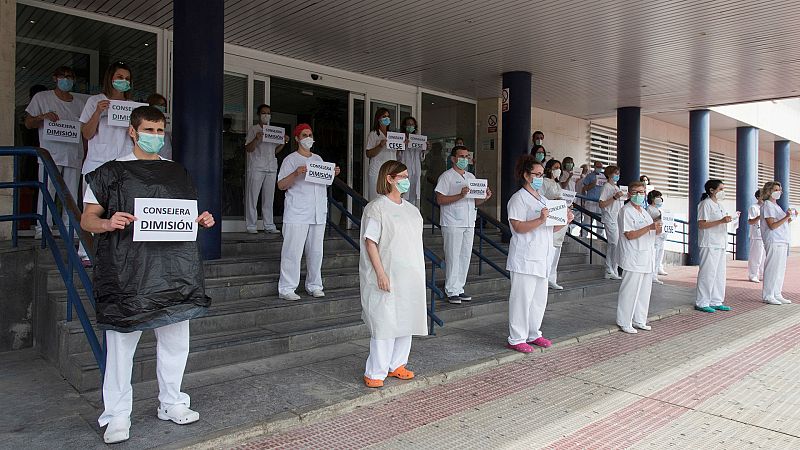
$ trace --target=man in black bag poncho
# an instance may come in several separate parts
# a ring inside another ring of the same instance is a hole
[[[196,241],[170,241],[150,242],[134,241],[134,199],[168,199],[197,200],[196,190],[185,168],[177,163],[160,158],[158,154],[164,143],[165,117],[157,108],[146,106],[132,110],[128,132],[135,143],[133,153],[105,164],[85,176],[89,187],[85,193],[81,227],[97,236],[94,272],[94,286],[98,326],[106,331],[107,353],[103,387],[104,411],[98,421],[101,427],[107,425],[104,437],[106,444],[128,440],[132,407],[131,377],[134,353],[143,330],[153,329],[157,339],[157,367],[160,405],[157,414],[160,419],[186,425],[199,420],[199,414],[189,408],[191,398],[180,390],[189,350],[189,319],[204,315],[212,300],[205,295],[203,267]],[[206,211],[193,221],[201,227],[213,227],[215,222],[212,215]]]

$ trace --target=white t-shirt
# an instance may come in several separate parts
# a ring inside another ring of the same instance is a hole
[[[708,248],[723,249],[727,249],[727,224],[723,223],[709,228],[699,229],[699,247]],[[707,198],[698,204],[698,220],[713,221],[719,220],[728,215],[722,206],[710,198]]]
[[[546,206],[544,197],[537,199],[532,194],[523,188],[517,191],[511,198],[507,206],[509,222],[512,234],[510,243],[506,269],[513,272],[543,277],[547,277],[549,266],[549,253],[554,252],[553,241],[553,227],[541,225],[527,233],[518,233],[511,224],[511,220],[524,221],[534,220],[540,217],[541,211]]]
[[[639,273],[652,273],[653,265],[655,239],[656,231],[650,231],[636,239],[630,240],[625,237],[624,232],[635,231],[648,226],[653,223],[653,219],[648,211],[643,208],[637,209],[631,202],[621,208],[618,217],[618,224],[620,232],[619,242],[620,250],[619,264],[625,271]]]
[[[128,127],[111,127],[107,125],[107,117],[108,109],[102,112],[98,125],[97,132],[88,142],[88,151],[82,169],[82,174],[87,174],[106,162],[115,160],[132,152],[134,143],[128,134]],[[96,109],[98,102],[109,99],[102,93],[88,98],[79,119],[84,125],[90,120]]]
[[[83,200],[84,203],[95,204],[99,204],[99,203],[92,191],[90,186],[88,184],[84,193]],[[132,151],[130,154],[117,158],[116,161],[133,161],[138,159]],[[159,155],[160,160],[170,160],[163,157]]]
[[[754,224],[749,225],[749,235],[751,240],[762,240],[761,225],[760,214],[761,216],[761,206],[757,204],[750,205],[748,212],[748,220],[759,218],[759,220]]]
[[[623,197],[621,197],[608,206],[601,209],[602,220],[604,224],[609,224],[613,225],[617,224],[617,219],[622,206],[624,203]],[[602,188],[599,199],[602,201],[610,200],[620,189],[617,185],[607,182]]]
[[[765,245],[773,244],[789,244],[791,240],[791,233],[789,221],[784,222],[780,227],[774,229],[770,229],[766,222],[766,218],[772,218],[775,220],[780,220],[786,216],[786,212],[776,203],[770,200],[766,200],[761,209],[761,216],[760,223],[763,234],[763,238]]]
[[[296,177],[292,185],[286,190],[283,217],[283,223],[300,224],[325,224],[327,217],[327,185],[312,183],[305,181],[305,177],[301,175]],[[284,158],[277,177],[279,181],[287,177],[299,167],[304,167],[311,161],[324,162],[320,156],[312,153],[311,157],[305,157],[296,151]]]
[[[35,94],[25,111],[32,116],[37,116],[49,112],[55,112],[61,120],[78,121],[85,105],[87,96],[79,94],[72,94],[72,101],[64,101],[57,97],[53,89]],[[49,151],[56,165],[76,168],[80,168],[83,161],[83,150],[82,139],[77,143],[71,143],[48,140],[44,135],[44,123],[38,128],[40,146]]]
[[[475,205],[475,199],[467,198],[462,198],[457,201],[440,207],[440,226],[467,227],[474,227],[477,215],[477,211]],[[458,173],[453,167],[440,175],[434,191],[447,196],[458,194],[461,192],[463,187],[467,186],[467,180],[476,179],[473,174],[465,171],[463,175]]]
[[[253,152],[247,152],[247,171],[257,171],[276,172],[278,169],[278,161],[275,152],[278,145],[273,143],[266,143],[262,141],[257,144]],[[256,137],[257,133],[263,131],[263,125],[257,124],[250,127],[245,140],[246,144],[251,143]]]
[[[374,177],[378,176],[381,166],[388,161],[397,159],[396,151],[389,150],[384,144],[377,155],[369,160],[369,175]],[[371,149],[376,147],[381,141],[386,139],[386,136],[379,130],[377,131],[371,131],[368,135],[366,145],[366,149]]]

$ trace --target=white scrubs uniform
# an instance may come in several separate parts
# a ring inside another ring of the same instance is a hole
[[[261,194],[261,208],[264,230],[268,231],[276,229],[273,213],[273,206],[277,177],[278,163],[276,153],[277,144],[272,143],[258,142],[253,152],[246,152],[247,156],[245,204],[245,217],[247,230],[251,232],[256,230],[258,214],[256,208],[259,196]],[[249,128],[246,138],[246,144],[250,144],[263,129],[262,125],[258,124]]]
[[[666,233],[656,234],[654,240],[654,251],[652,280],[658,280],[658,274],[659,270],[662,270],[662,265],[664,253],[666,237]],[[661,212],[659,208],[653,205],[648,205],[647,210],[654,222],[655,221],[661,219]]]
[[[559,231],[553,233],[553,240],[554,250],[551,254],[548,272],[548,281],[553,284],[557,284],[557,271],[563,244],[566,234],[569,230],[568,227],[564,227]],[[543,184],[542,193],[545,198],[552,200],[561,199],[562,197],[562,188],[557,182],[551,179],[544,179]]]
[[[377,182],[381,166],[388,161],[397,159],[397,155],[396,151],[390,150],[384,144],[380,149],[379,153],[374,157],[369,159],[368,185],[366,191],[366,196],[370,201],[376,199],[378,195],[377,190]],[[386,139],[386,135],[379,131],[371,131],[368,135],[365,148],[370,149],[375,148],[381,141]]]
[[[759,218],[759,221],[755,224],[749,225],[749,235],[750,243],[748,265],[748,275],[749,279],[756,279],[760,280],[764,278],[765,249],[761,231],[761,222],[760,218],[761,212],[761,206],[755,204],[750,206],[748,213],[748,220]]]
[[[652,284],[653,259],[656,235],[656,231],[650,231],[636,239],[630,240],[625,237],[624,233],[641,229],[649,226],[654,222],[648,211],[643,208],[638,209],[630,202],[621,208],[618,218],[618,225],[620,232],[620,266],[624,269],[618,297],[617,318],[617,325],[624,328],[630,328],[633,324],[646,325],[648,315]]]
[[[539,218],[545,205],[544,198],[538,199],[522,187],[511,198],[507,206],[510,227],[512,232],[506,269],[511,273],[511,286],[509,298],[509,331],[508,344],[515,345],[533,341],[542,336],[540,329],[547,302],[548,288],[547,274],[549,269],[548,264],[554,250],[553,243],[553,227],[542,225],[525,234],[518,233],[511,224],[511,220],[528,221]]]
[[[410,185],[409,191],[405,194],[405,198],[411,203],[419,208],[420,207],[421,187],[422,161],[424,161],[428,149],[411,149],[407,148],[404,152],[398,152],[398,159],[407,166]]]
[[[307,272],[305,283],[306,291],[310,293],[323,290],[323,286],[321,272],[325,226],[327,217],[327,189],[326,185],[307,182],[303,176],[298,176],[286,191],[282,231],[284,240],[281,255],[280,279],[278,285],[279,294],[285,295],[294,293],[299,284],[300,278],[301,257],[305,251]],[[278,174],[278,180],[284,179],[298,168],[314,161],[324,162],[319,155],[313,154],[309,157],[304,157],[298,152],[294,152],[285,158]]]
[[[40,146],[48,151],[62,176],[69,192],[80,208],[78,193],[78,187],[80,183],[80,170],[83,159],[83,151],[82,136],[77,143],[69,143],[50,140],[44,133],[44,123],[38,129]],[[70,102],[59,99],[53,89],[35,94],[25,111],[31,116],[37,116],[49,112],[54,112],[61,120],[78,121],[85,105],[86,96],[79,94],[71,94],[73,98]],[[46,188],[55,202],[55,187],[50,179]],[[39,181],[43,180],[44,174],[44,167],[39,160]],[[37,204],[37,213],[42,215],[42,204],[41,196]],[[48,210],[47,224],[52,227],[52,216]],[[66,208],[62,215],[65,224],[68,222]],[[37,235],[41,229],[41,224],[36,223]]]
[[[463,293],[470,265],[474,236],[474,229],[477,213],[474,199],[468,198],[462,198],[457,201],[446,205],[442,205],[440,209],[440,224],[442,228],[446,266],[445,294],[449,297],[457,296]],[[475,179],[473,174],[465,171],[463,175],[457,172],[455,168],[451,168],[440,175],[434,191],[447,196],[459,194],[467,184],[468,180]]]
[[[761,226],[766,253],[762,291],[762,300],[772,299],[784,302],[785,298],[782,296],[782,292],[791,236],[790,222],[786,221],[778,228],[770,229],[766,222],[766,218],[771,218],[777,221],[785,217],[786,213],[777,203],[771,200],[766,200],[761,209]]]
[[[723,304],[725,298],[726,274],[727,224],[723,223],[706,229],[699,229],[700,263],[697,284],[696,306],[701,307],[718,306]],[[722,206],[710,198],[706,198],[698,205],[698,220],[717,221],[728,215]]]
[[[621,197],[605,208],[601,208],[601,216],[605,229],[607,241],[606,262],[606,272],[617,276],[619,263],[618,250],[620,235],[617,221],[621,207],[625,203]],[[620,189],[617,185],[607,182],[603,187],[599,199],[605,201],[611,199]]]
[[[385,196],[380,196],[365,207],[363,215],[359,269],[362,309],[362,317],[371,332],[370,353],[366,363],[365,377],[375,380],[384,380],[388,373],[407,363],[412,341],[412,335],[427,335],[425,268],[422,236],[423,230],[423,219],[417,208],[405,200],[400,205]],[[379,289],[375,271],[366,249],[366,238],[376,243],[382,265],[389,279],[390,292]]]

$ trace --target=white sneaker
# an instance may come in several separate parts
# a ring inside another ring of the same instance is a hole
[[[317,290],[313,291],[306,291],[308,294],[315,298],[320,298],[325,297],[324,291],[322,290]]]
[[[40,227],[36,227],[34,234],[34,239],[39,240],[43,239],[42,238],[42,230]]]
[[[782,303],[780,304],[790,304],[792,303],[791,300],[781,297],[780,297],[776,299],[780,302]]]
[[[281,232],[276,228],[269,228],[264,230],[266,234],[280,234]]]
[[[653,278],[652,282],[663,286],[664,282],[657,278]]]
[[[774,305],[781,305],[782,303],[782,302],[774,298],[768,298],[763,300],[765,304],[766,303]]]
[[[247,229],[247,233],[250,234],[256,234],[259,232],[255,229]]]
[[[621,331],[630,334],[637,334],[638,332],[635,328],[626,326],[625,327],[621,326],[620,327]]]
[[[604,276],[605,279],[621,280],[622,278],[618,275],[611,273],[607,272]]]
[[[633,323],[632,326],[635,328],[646,331],[650,331],[652,328],[651,326],[644,324]]]
[[[670,275],[662,268],[658,270],[658,275],[666,276]]]
[[[177,405],[172,405],[167,407],[159,406],[158,411],[158,418],[162,420],[169,420],[181,425],[189,424],[199,420],[199,413],[192,410],[182,403]]]
[[[758,283],[761,281],[758,278],[754,277],[749,277],[749,281],[751,282]]]
[[[112,418],[106,428],[103,438],[106,444],[111,444],[125,441],[129,439],[129,432],[131,424],[129,416],[124,418]]]
[[[294,292],[290,292],[288,293],[279,293],[279,298],[286,300],[291,300],[293,301],[300,300],[301,297]]]
[[[549,287],[556,290],[563,290],[564,288],[556,283],[551,281],[548,281]]]

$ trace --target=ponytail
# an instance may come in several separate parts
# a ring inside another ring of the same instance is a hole
[[[723,183],[721,180],[715,179],[710,179],[705,183],[704,188],[705,192],[701,196],[700,200],[701,202],[711,196],[711,190],[716,189]]]

